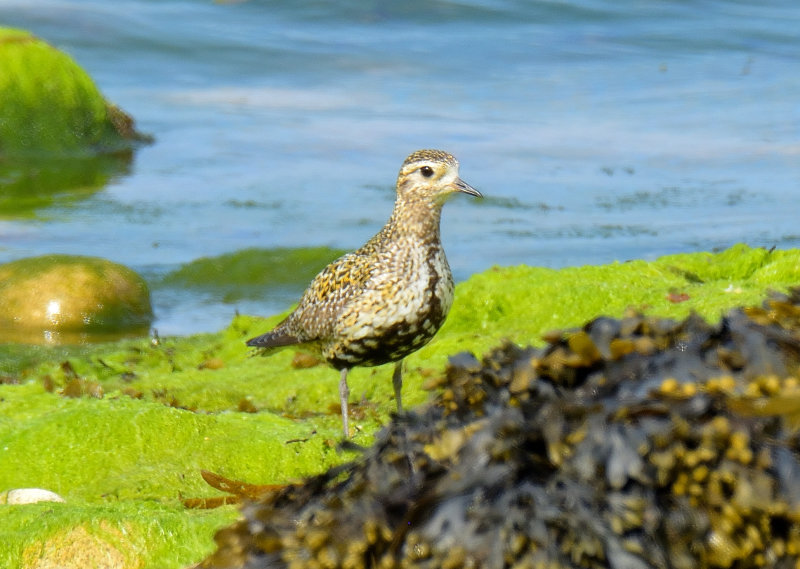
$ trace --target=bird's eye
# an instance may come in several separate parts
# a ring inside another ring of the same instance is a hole
[[[420,169],[421,174],[425,177],[427,178],[431,177],[434,173],[434,170],[429,166],[422,166]]]

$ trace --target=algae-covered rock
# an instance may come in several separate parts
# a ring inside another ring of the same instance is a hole
[[[37,209],[48,205],[58,198],[69,199],[84,197],[101,188],[111,176],[127,172],[132,158],[133,147],[150,139],[137,132],[132,118],[119,108],[106,101],[88,74],[68,56],[28,32],[0,27],[0,162],[0,218],[30,216]]]
[[[100,258],[62,255],[48,255],[14,261],[0,266],[0,341],[32,343],[72,343],[147,333],[152,317],[149,290],[144,280],[129,268]]]
[[[142,139],[133,126],[133,120],[121,110],[106,101],[89,76],[67,55],[25,31],[0,27],[0,157],[91,154],[131,149],[131,142]]]

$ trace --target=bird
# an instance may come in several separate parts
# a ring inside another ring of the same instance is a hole
[[[429,342],[442,325],[453,303],[454,281],[440,238],[440,221],[442,208],[447,198],[458,192],[482,199],[482,194],[459,177],[459,161],[451,154],[441,150],[426,149],[413,152],[403,161],[396,183],[396,198],[391,216],[383,228],[360,248],[333,261],[314,278],[291,313],[269,332],[247,340],[247,346],[258,348],[261,355],[268,355],[280,348],[292,346],[320,357],[340,372],[339,390],[344,438],[349,438],[347,373],[354,367],[369,367],[395,362],[392,380],[398,412],[402,412],[402,360]]]

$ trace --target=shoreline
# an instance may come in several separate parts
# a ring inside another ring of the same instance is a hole
[[[68,349],[1,345],[0,432],[3,466],[0,470],[0,492],[20,488],[43,488],[60,494],[67,502],[1,507],[0,565],[31,567],[35,557],[48,554],[47,543],[61,543],[56,549],[70,551],[62,541],[82,527],[92,536],[85,547],[114,548],[125,562],[120,567],[183,567],[199,561],[213,550],[213,532],[235,520],[238,511],[230,506],[208,511],[184,509],[181,499],[220,496],[199,476],[202,469],[254,484],[285,484],[355,458],[355,453],[337,451],[340,427],[335,372],[323,365],[306,368],[294,364],[291,349],[266,358],[254,358],[244,344],[246,337],[270,328],[281,316],[266,319],[238,315],[227,328],[213,334],[133,340]],[[548,330],[572,328],[602,314],[618,318],[630,307],[654,315],[680,319],[695,311],[712,322],[733,306],[760,305],[769,289],[783,290],[800,282],[800,250],[764,250],[738,245],[721,252],[673,255],[650,262],[639,261],[553,270],[523,266],[489,269],[457,285],[455,307],[435,340],[408,358],[403,396],[409,408],[420,405],[432,397],[422,386],[443,374],[449,356],[469,350],[479,357],[508,339],[520,345],[539,344]],[[368,446],[394,409],[390,367],[356,369],[352,374],[351,395],[356,444]]]

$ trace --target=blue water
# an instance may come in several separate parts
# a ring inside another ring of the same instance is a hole
[[[554,267],[591,264],[726,247],[739,241],[763,247],[800,247],[800,7],[795,0],[761,2],[671,0],[639,2],[427,1],[260,2],[218,3],[201,0],[0,0],[0,24],[26,28],[73,56],[91,74],[107,97],[135,116],[139,129],[155,136],[155,144],[138,151],[132,170],[86,200],[51,207],[36,219],[0,221],[0,262],[50,252],[97,255],[129,265],[149,275],[162,274],[194,259],[252,247],[309,246],[357,247],[381,227],[391,210],[395,176],[404,157],[416,148],[441,147],[460,158],[462,177],[488,197],[480,203],[460,195],[445,207],[442,238],[458,281],[493,265],[527,264]],[[214,330],[226,325],[235,310],[268,315],[286,308],[286,298],[229,305],[212,295],[155,292],[156,326],[162,334]]]

